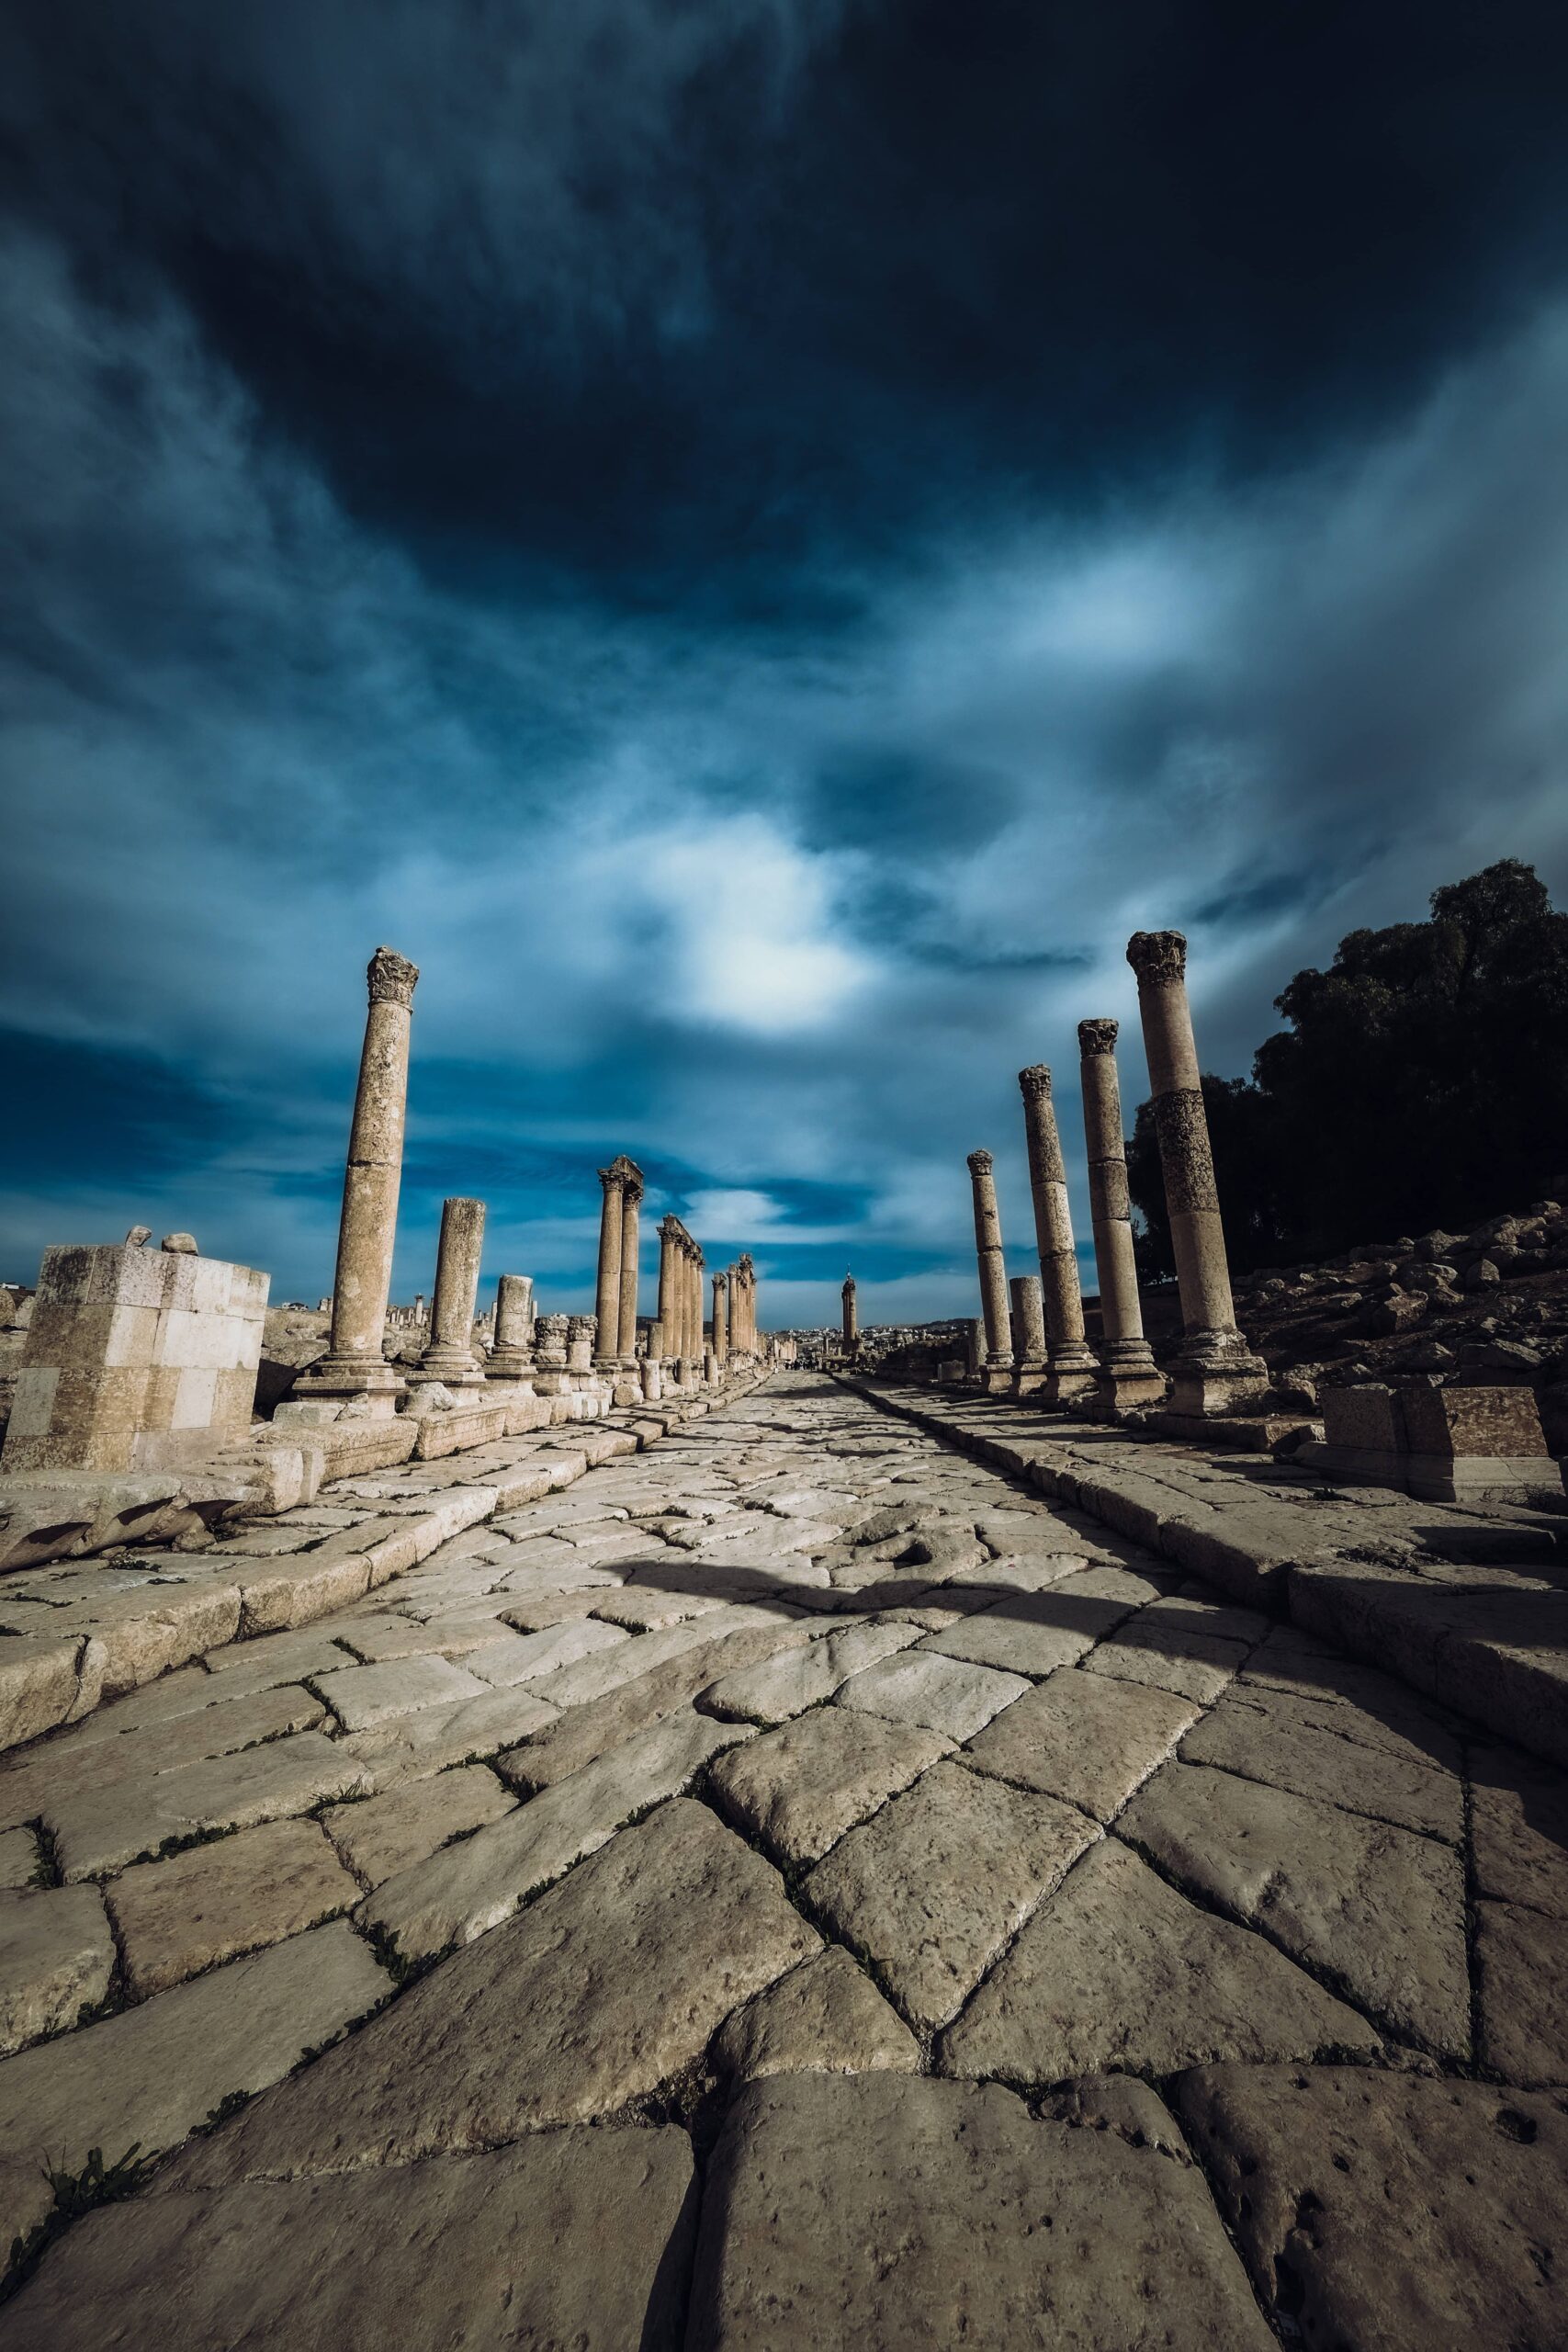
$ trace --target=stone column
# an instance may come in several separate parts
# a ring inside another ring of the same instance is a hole
[[[601,1346],[601,1363],[615,1366],[618,1343],[625,1184],[621,1159],[615,1159],[608,1168],[597,1170],[603,1193],[596,1285],[596,1322]]]
[[[852,1273],[847,1272],[841,1290],[842,1323],[842,1345],[845,1355],[852,1357],[858,1351],[857,1288]]]
[[[1163,1400],[1166,1385],[1144,1333],[1133,1237],[1123,1124],[1115,1053],[1119,1024],[1112,1019],[1091,1019],[1078,1023],[1085,1129],[1092,1222],[1102,1322],[1101,1367],[1096,1389],[1098,1404],[1111,1410]]]
[[[373,1415],[391,1414],[406,1385],[401,1373],[386,1362],[382,1351],[400,1194],[413,990],[419,976],[415,966],[384,945],[377,950],[367,967],[368,1006],[344,1181],[327,1355],[296,1382],[296,1397],[326,1407],[363,1398]]]
[[[968,1155],[967,1164],[971,1174],[977,1261],[984,1319],[985,1357],[980,1384],[994,1394],[1010,1388],[1013,1357],[1003,1249],[993,1173],[993,1159],[989,1150],[980,1149]]]
[[[1268,1385],[1268,1373],[1236,1327],[1199,1067],[1185,983],[1186,939],[1175,931],[1134,934],[1126,956],[1136,976],[1158,1147],[1179,1288],[1185,1337],[1173,1364],[1172,1411],[1210,1417],[1257,1401]]]
[[[618,1291],[618,1323],[615,1349],[621,1369],[629,1372],[635,1368],[636,1357],[640,1205],[644,1190],[641,1171],[628,1162],[623,1186],[622,1230]]]
[[[420,1378],[462,1388],[483,1386],[485,1371],[473,1351],[472,1332],[485,1221],[485,1204],[476,1199],[450,1198],[444,1201],[432,1313],[431,1340],[421,1359]]]
[[[658,1229],[660,1246],[658,1294],[658,1320],[656,1328],[659,1358],[668,1360],[678,1357],[680,1351],[677,1310],[679,1295],[678,1245],[682,1228],[671,1213],[662,1219]]]
[[[569,1317],[563,1314],[547,1314],[537,1317],[535,1327],[535,1344],[537,1367],[535,1383],[536,1393],[546,1396],[560,1396],[567,1385],[566,1369],[568,1358]]]
[[[711,1282],[712,1300],[713,1350],[721,1370],[728,1365],[729,1348],[728,1306],[728,1274],[716,1269]]]
[[[1020,1072],[1047,1341],[1048,1374],[1041,1393],[1046,1405],[1056,1406],[1090,1391],[1098,1367],[1086,1340],[1082,1304],[1065,1170],[1051,1091],[1050,1068],[1038,1064]]]
[[[700,1250],[693,1241],[689,1246],[686,1268],[685,1311],[686,1349],[685,1353],[692,1379],[700,1384],[704,1368],[703,1298],[702,1269],[704,1261]]]
[[[495,1344],[486,1368],[487,1381],[516,1387],[524,1393],[531,1393],[535,1365],[533,1351],[532,1278],[503,1273],[500,1278],[496,1303]]]
[[[596,1317],[590,1316],[574,1316],[568,1318],[567,1367],[572,1387],[584,1391],[593,1387],[593,1370],[597,1327]]]
[[[1040,1394],[1045,1387],[1048,1370],[1046,1333],[1040,1277],[1032,1275],[1011,1278],[1009,1283],[1015,1356],[1012,1393],[1019,1397]]]

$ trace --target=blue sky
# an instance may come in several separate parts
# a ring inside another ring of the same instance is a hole
[[[397,1295],[428,1288],[442,1194],[488,1199],[487,1273],[533,1272],[547,1306],[590,1304],[600,1164],[625,1148],[648,1170],[651,1225],[673,1205],[717,1262],[751,1249],[773,1322],[828,1320],[852,1264],[864,1321],[975,1311],[965,1152],[995,1150],[1012,1270],[1032,1262],[1017,1069],[1052,1062],[1080,1230],[1086,1229],[1075,1023],[1120,1015],[1128,1115],[1145,1086],[1123,944],[1134,928],[1184,927],[1204,1064],[1244,1072],[1285,980],[1355,925],[1419,916],[1433,886],[1511,854],[1568,888],[1568,164],[1561,137],[1568,31],[1545,7],[1193,11],[1141,0],[1115,16],[1003,0],[151,0],[141,8],[23,1],[0,30],[0,510],[6,628],[0,660],[0,1277],[29,1279],[45,1243],[179,1227],[311,1300],[328,1285],[367,955],[385,940],[421,964]]]

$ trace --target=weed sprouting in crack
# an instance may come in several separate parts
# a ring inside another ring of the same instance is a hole
[[[118,2158],[106,2165],[101,2148],[92,2147],[80,2172],[73,2173],[48,2162],[40,2168],[53,2196],[50,2211],[28,2233],[13,2237],[6,2271],[0,2280],[0,2303],[9,2299],[32,2276],[46,2251],[77,2219],[99,2207],[131,2197],[142,2186],[153,2160],[140,2154],[141,2143],[132,2143]]]

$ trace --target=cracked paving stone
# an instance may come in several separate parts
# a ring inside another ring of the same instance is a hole
[[[361,1764],[364,1789],[382,1792],[404,1781],[427,1777],[454,1766],[491,1756],[556,1723],[558,1712],[525,1686],[501,1689],[484,1688],[482,1696],[395,1717],[375,1731],[349,1736],[336,1744],[339,1752]]]
[[[1183,1761],[1218,1766],[1307,1798],[1315,1798],[1459,1845],[1463,1836],[1464,1790],[1458,1770],[1409,1758],[1354,1736],[1355,1711],[1255,1687],[1231,1686],[1212,1713],[1182,1741]]]
[[[147,2198],[90,2215],[50,2257],[14,2307],[13,2324],[33,2352],[75,2352],[83,2344],[160,2346],[162,2352],[252,2352],[286,2344],[361,2352],[442,2345],[580,2352],[679,2352],[683,2282],[697,2206],[689,2140],[678,2130],[577,2128],[482,2154],[325,2180],[257,2181],[224,2190]],[[563,2247],[592,2248],[592,2259],[561,2260]]]
[[[836,1693],[833,1705],[939,1732],[953,1741],[967,1739],[1032,1686],[1024,1678],[928,1649],[924,1645],[892,1656],[853,1676]]]
[[[1481,2062],[1509,2082],[1529,2086],[1568,2084],[1568,1921],[1519,1905],[1483,1901],[1476,1905],[1476,1961]]]
[[[948,1737],[919,1724],[887,1722],[880,1716],[818,1707],[721,1759],[709,1775],[715,1794],[724,1810],[785,1863],[799,1865],[818,1860],[849,1829],[949,1751]]]
[[[308,1731],[251,1749],[67,1797],[42,1809],[67,1883],[99,1874],[156,1853],[167,1843],[307,1812],[323,1801],[339,1800],[370,1786],[365,1768],[343,1745]]]
[[[977,1770],[1079,1806],[1105,1824],[1150,1773],[1169,1756],[1181,1735],[1197,1718],[1200,1709],[1192,1702],[1154,1688],[1090,1676],[1075,1667],[1065,1667],[1009,1707],[969,1743],[965,1751]]]
[[[437,1653],[402,1657],[380,1663],[351,1666],[315,1677],[313,1684],[346,1732],[360,1733],[375,1730],[394,1718],[432,1707],[454,1704],[483,1694],[490,1686],[454,1661]]]
[[[715,1681],[701,1696],[705,1711],[771,1726],[781,1724],[829,1698],[852,1675],[913,1643],[918,1634],[914,1625],[871,1620],[864,1623],[835,1628],[805,1644]]]
[[[1016,1790],[951,1763],[938,1762],[910,1789],[842,1839],[805,1882],[804,1895],[843,1941],[865,1953],[909,2020],[928,2031],[952,2017],[983,1973],[1043,1895],[1056,1886],[1078,1854],[1100,1833],[1083,1814],[1049,1797]]]
[[[239,2117],[225,2133],[186,2151],[165,2178],[170,2187],[220,2186],[247,2178],[335,2172],[501,2143],[531,2130],[608,2114],[650,2093],[701,2058],[716,2029],[737,2006],[821,1948],[769,1866],[700,1804],[676,1797],[643,1823],[623,1832],[518,1917],[464,1949],[403,1993],[383,2016]]]
[[[484,1765],[458,1767],[391,1790],[382,1795],[328,1808],[321,1820],[337,1851],[358,1878],[374,1888],[446,1843],[514,1809],[516,1796]]]
[[[81,1738],[74,1731],[47,1743],[0,1775],[0,1820],[28,1820],[77,1795],[89,1799],[108,1785],[133,1782],[209,1758],[230,1756],[289,1733],[311,1731],[326,1718],[322,1703],[302,1687],[288,1686],[274,1690],[230,1698],[222,1691],[213,1705],[114,1739]]]
[[[1568,1918],[1568,1781],[1562,1772],[1512,1749],[1482,1747],[1472,1755],[1472,1831],[1476,1885],[1479,1895],[1521,1904],[1562,1919]]]
[[[96,2006],[107,1995],[115,1966],[115,1949],[101,1895],[95,1887],[80,1886],[0,1893],[0,2057],[6,2056],[43,2036],[73,2024],[83,2006]]]
[[[949,2352],[952,2346],[1072,2346],[1087,2352],[1159,2345],[1164,2352],[1271,2352],[1273,2341],[1199,2174],[1109,2132],[1090,2132],[1032,2118],[1021,2101],[997,2085],[967,2086],[877,2072],[845,2079],[818,2073],[779,2076],[750,2086],[732,2107],[708,2167],[688,2340],[710,2352],[799,2352],[799,2346],[855,2345],[863,2352]]]
[[[1136,1795],[1118,1823],[1119,1833],[1182,1885],[1251,1927],[1261,1928],[1303,1963],[1338,1981],[1353,2002],[1404,2037],[1440,2055],[1464,2061],[1471,2054],[1463,1864],[1457,1851],[1431,1838],[1226,1772],[1177,1761],[1165,1767]]]
[[[1251,2067],[1217,2064],[1188,2075],[1179,2086],[1179,2111],[1192,2143],[1201,2151],[1221,2206],[1264,2297],[1308,2346],[1377,2347],[1377,2352],[1540,2352],[1563,2341],[1562,2264],[1568,2255],[1568,2098],[1497,2091],[1481,2084],[1347,2067]]]
[[[1321,2052],[1377,2052],[1380,2038],[1356,2011],[1327,1994],[1258,1934],[1201,1910],[1175,1890],[1112,1836],[1081,1856],[1055,1895],[1039,1908],[941,2043],[943,2072],[1044,2084],[1112,2068],[1159,2075],[1214,2059],[1307,2059]]]
[[[831,1945],[818,1957],[806,1962],[728,2019],[712,2043],[711,2061],[723,2075],[742,2083],[782,2073],[818,2071],[849,2075],[877,2070],[919,2071],[921,2062],[920,2047],[913,2034],[847,1951]]]
[[[1136,1616],[1111,1639],[1100,1644],[1085,1662],[1087,1670],[1107,1677],[1147,1684],[1209,1706],[1219,1698],[1247,1657],[1247,1645],[1164,1621],[1152,1624]]]
[[[128,1991],[138,2001],[242,1952],[271,1945],[353,1907],[361,1899],[359,1884],[341,1865],[322,1828],[311,1819],[271,1822],[169,1858],[130,1868],[110,1883],[105,1893],[124,1954]]]
[[[392,1988],[365,1941],[340,1921],[243,1958],[132,2008],[0,2062],[0,2244],[29,2230],[51,2207],[51,2193],[41,2168],[47,2160],[73,2177],[81,2173],[93,2148],[101,2150],[106,2165],[117,2163],[134,2143],[145,2158],[176,2145],[230,2096],[261,2091],[298,2064],[300,2057],[376,2007]]]

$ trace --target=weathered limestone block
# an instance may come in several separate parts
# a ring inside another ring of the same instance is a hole
[[[815,1709],[719,1761],[712,1772],[712,1786],[722,1807],[784,1863],[797,1865],[818,1860],[847,1830],[946,1754],[952,1743],[943,1735],[920,1725],[893,1723],[829,1707]]]
[[[111,1472],[178,1465],[249,1431],[270,1277],[224,1261],[141,1249],[102,1245],[46,1250],[0,1465],[7,1473],[79,1469]]]
[[[45,1803],[42,1810],[67,1883],[74,1883],[155,1853],[168,1842],[191,1840],[202,1833],[243,1827],[310,1809],[324,1800],[336,1800],[369,1787],[364,1767],[345,1748],[312,1731],[265,1743],[263,1747],[118,1783],[112,1782]]]
[[[0,1894],[0,2058],[48,2035],[74,2025],[81,2008],[96,2007],[107,1994],[115,1965],[114,1945],[101,1895],[95,1887],[29,1889]]]
[[[836,1694],[833,1705],[878,1715],[897,1723],[922,1726],[953,1740],[965,1740],[1032,1686],[1020,1676],[921,1648],[890,1657],[852,1677]]]
[[[141,2000],[236,1955],[277,1942],[352,1908],[361,1896],[358,1883],[342,1866],[317,1822],[281,1819],[126,1871],[110,1882],[106,1895],[124,1955],[127,1987],[132,2000]]]
[[[1179,1736],[1199,1716],[1198,1705],[1158,1690],[1094,1677],[1068,1665],[997,1715],[967,1746],[972,1764],[1009,1782],[1076,1804],[1102,1823],[1109,1821],[1141,1783],[1172,1752]]]
[[[733,2015],[719,2030],[709,2055],[720,2073],[740,2084],[781,2074],[817,2072],[848,2075],[884,2070],[911,2074],[920,2067],[919,2041],[846,1951],[835,1945],[796,1968]]]
[[[352,1870],[373,1888],[432,1854],[444,1844],[510,1812],[517,1800],[488,1767],[475,1764],[444,1771],[361,1802],[328,1808],[321,1819],[333,1844]]]

